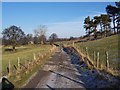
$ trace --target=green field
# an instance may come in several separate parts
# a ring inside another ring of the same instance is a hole
[[[108,59],[110,64],[110,68],[119,69],[120,69],[120,57],[119,53],[120,49],[118,41],[119,43],[120,41],[120,35],[114,35],[112,36],[100,39],[94,41],[90,41],[86,42],[76,43],[75,45],[81,52],[85,54],[86,52],[86,46],[88,49],[88,53],[91,59],[94,60],[93,57],[95,51],[95,55],[98,51],[100,54],[100,62],[104,67],[106,64],[106,55],[105,53],[107,50],[108,54]]]
[[[21,73],[22,78],[21,80],[16,82],[15,79],[17,78],[15,78],[16,76],[15,75],[9,78],[8,79],[14,84],[16,88],[21,87],[26,81],[27,80],[29,79],[31,75],[32,75],[37,71],[38,71],[43,64],[48,60],[51,55],[51,53],[49,53],[49,52],[52,47],[51,45],[24,45],[26,46],[22,46],[16,47],[16,52],[9,51],[5,51],[6,48],[12,48],[10,47],[3,47],[2,50],[2,70],[3,74],[5,73],[6,75],[7,71],[7,67],[9,66],[9,61],[10,59],[11,67],[12,71],[14,72],[15,69],[14,69],[13,65],[16,65],[17,67],[18,56],[20,59],[20,63],[25,64],[25,61],[28,62],[27,60],[31,61],[32,59],[33,61],[33,54],[39,55],[38,54],[44,55],[46,52],[47,54],[44,58],[39,61],[41,61],[39,65],[34,65],[33,70],[27,74],[23,73]]]
[[[49,45],[35,45],[37,46],[33,45],[28,45],[26,46],[22,46],[15,48],[18,50],[15,52],[5,51],[4,52],[5,48],[9,48],[7,47],[3,47],[2,52],[2,70],[4,71],[8,65],[9,59],[11,62],[11,64],[15,64],[16,66],[18,57],[20,58],[20,62],[23,63],[26,61],[24,60],[32,60],[33,58],[33,54],[36,53],[34,54],[41,53],[42,54],[47,51],[50,50],[51,46]]]

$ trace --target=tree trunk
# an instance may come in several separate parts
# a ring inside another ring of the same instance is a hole
[[[113,16],[113,25],[114,35],[116,33],[115,28],[115,16]]]
[[[97,37],[97,32],[96,34],[97,30],[95,26],[94,32],[94,36],[95,40]]]
[[[107,37],[107,25],[105,25],[105,37]]]
[[[117,23],[117,35],[118,33],[118,21]]]
[[[119,18],[120,20],[120,16],[118,16],[117,21],[117,35],[119,32],[119,28],[120,22]]]
[[[102,30],[103,32],[102,27],[102,23],[100,23],[101,32]]]
[[[88,31],[88,36],[90,41],[90,28]]]
[[[118,33],[120,33],[120,20],[118,23]]]
[[[100,30],[101,34],[101,39],[102,37],[102,30],[103,32],[102,27],[102,23],[100,23],[101,32]]]

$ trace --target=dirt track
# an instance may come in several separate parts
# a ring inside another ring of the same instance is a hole
[[[42,69],[40,69],[36,75],[32,78],[24,88],[47,88],[51,89],[60,88],[84,88],[82,89],[91,88],[97,88],[104,87],[108,87],[114,82],[108,82],[108,80],[102,77],[97,77],[99,76],[97,72],[96,71],[92,71],[87,67],[85,63],[81,62],[80,63],[79,57],[78,57],[74,54],[70,54],[65,52],[65,50],[58,49],[58,51],[56,51],[55,55],[52,56],[48,62],[44,65]]]

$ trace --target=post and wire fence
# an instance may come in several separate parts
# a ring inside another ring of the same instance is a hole
[[[32,72],[35,67],[41,65],[43,60],[47,57],[49,58],[52,54],[53,55],[54,52],[55,54],[56,48],[54,45],[50,50],[43,53],[44,52],[40,53],[36,53],[38,54],[33,53],[33,58],[30,60],[24,60],[24,62],[22,61],[20,57],[18,57],[16,58],[17,64],[11,62],[11,60],[8,61],[8,65],[6,66],[6,70],[2,71],[3,72],[5,73],[2,73],[2,76],[7,76],[7,78],[14,78],[15,81],[20,81],[22,78],[23,74],[26,75]]]
[[[73,44],[76,49],[82,57],[81,57],[84,62],[87,62],[88,61],[92,63],[93,67],[94,67],[98,70],[104,70],[112,73],[116,72],[114,73],[118,73],[120,71],[118,70],[119,66],[115,63],[117,62],[112,61],[110,58],[110,52],[106,51],[104,51],[104,53],[99,52],[101,51],[92,51],[87,47],[83,48],[83,46],[81,51],[81,48]],[[103,57],[104,55],[104,59]]]

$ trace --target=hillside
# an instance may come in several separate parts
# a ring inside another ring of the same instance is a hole
[[[106,55],[105,53],[107,50],[108,54],[108,59],[110,64],[110,68],[114,70],[117,70],[115,69],[119,70],[120,66],[120,54],[119,56],[120,49],[119,45],[120,39],[119,40],[120,36],[120,35],[115,35],[108,37],[92,41],[84,42],[80,43],[76,43],[75,45],[81,52],[85,54],[86,52],[86,46],[88,49],[88,53],[91,59],[94,60],[94,52],[97,57],[97,55],[98,51],[100,55],[99,54],[100,58],[100,62],[104,68],[105,65],[106,67]]]

